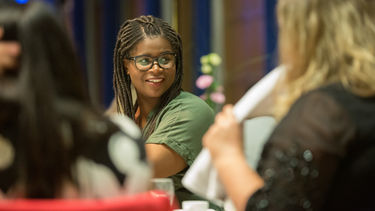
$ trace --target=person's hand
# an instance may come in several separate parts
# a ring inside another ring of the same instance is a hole
[[[233,202],[237,210],[244,210],[249,197],[260,188],[264,185],[262,178],[247,164],[245,155],[243,150],[242,127],[237,121],[233,113],[233,105],[226,105],[221,113],[217,114],[215,122],[206,133],[203,138],[203,144],[210,152],[213,163],[218,172],[220,180],[223,184],[228,195]]]
[[[3,41],[1,40],[3,36],[4,32],[3,28],[0,27],[0,76],[4,74],[5,70],[12,69],[17,66],[18,62],[17,58],[20,54],[21,48],[19,43],[15,41]]]
[[[221,112],[216,115],[215,122],[209,129],[206,133],[203,138],[203,145],[211,152],[211,157],[215,160],[216,158],[225,157],[236,154],[237,155],[243,154],[242,127],[237,121],[233,113],[233,105],[225,105],[222,112]]]

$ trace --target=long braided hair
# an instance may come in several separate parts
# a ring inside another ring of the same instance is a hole
[[[133,104],[131,89],[131,81],[124,64],[124,59],[130,56],[129,53],[138,43],[147,37],[163,37],[169,41],[176,56],[176,74],[174,82],[168,90],[161,96],[161,100],[152,117],[148,121],[142,133],[144,138],[146,139],[154,132],[157,117],[159,112],[172,100],[180,94],[183,74],[182,61],[182,43],[179,34],[167,23],[161,19],[151,16],[141,16],[137,18],[125,21],[121,27],[118,34],[114,52],[114,72],[113,79],[115,96],[117,107],[117,111],[122,114],[125,114],[135,121],[135,114],[138,107],[137,103]]]

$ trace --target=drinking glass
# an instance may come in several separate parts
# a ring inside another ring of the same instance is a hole
[[[151,190],[162,191],[166,193],[167,194],[171,204],[173,204],[174,198],[175,196],[174,191],[174,187],[173,180],[170,178],[155,178],[151,179]],[[155,194],[159,194],[161,193],[153,192]],[[163,195],[164,197],[164,194]]]
[[[198,200],[189,200],[187,201],[183,201],[182,204],[183,211],[208,211],[209,205],[208,201]]]

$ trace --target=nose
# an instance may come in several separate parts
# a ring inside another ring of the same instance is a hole
[[[154,61],[151,67],[151,70],[154,72],[159,72],[163,70],[159,65],[157,62],[158,61]]]

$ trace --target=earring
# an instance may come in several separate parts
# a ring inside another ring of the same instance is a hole
[[[131,87],[130,85],[131,90],[132,104],[134,106],[136,102],[137,98],[137,94],[134,86],[131,82]]]
[[[14,157],[14,149],[12,145],[9,140],[0,134],[0,170],[6,169],[7,168],[13,163]]]

